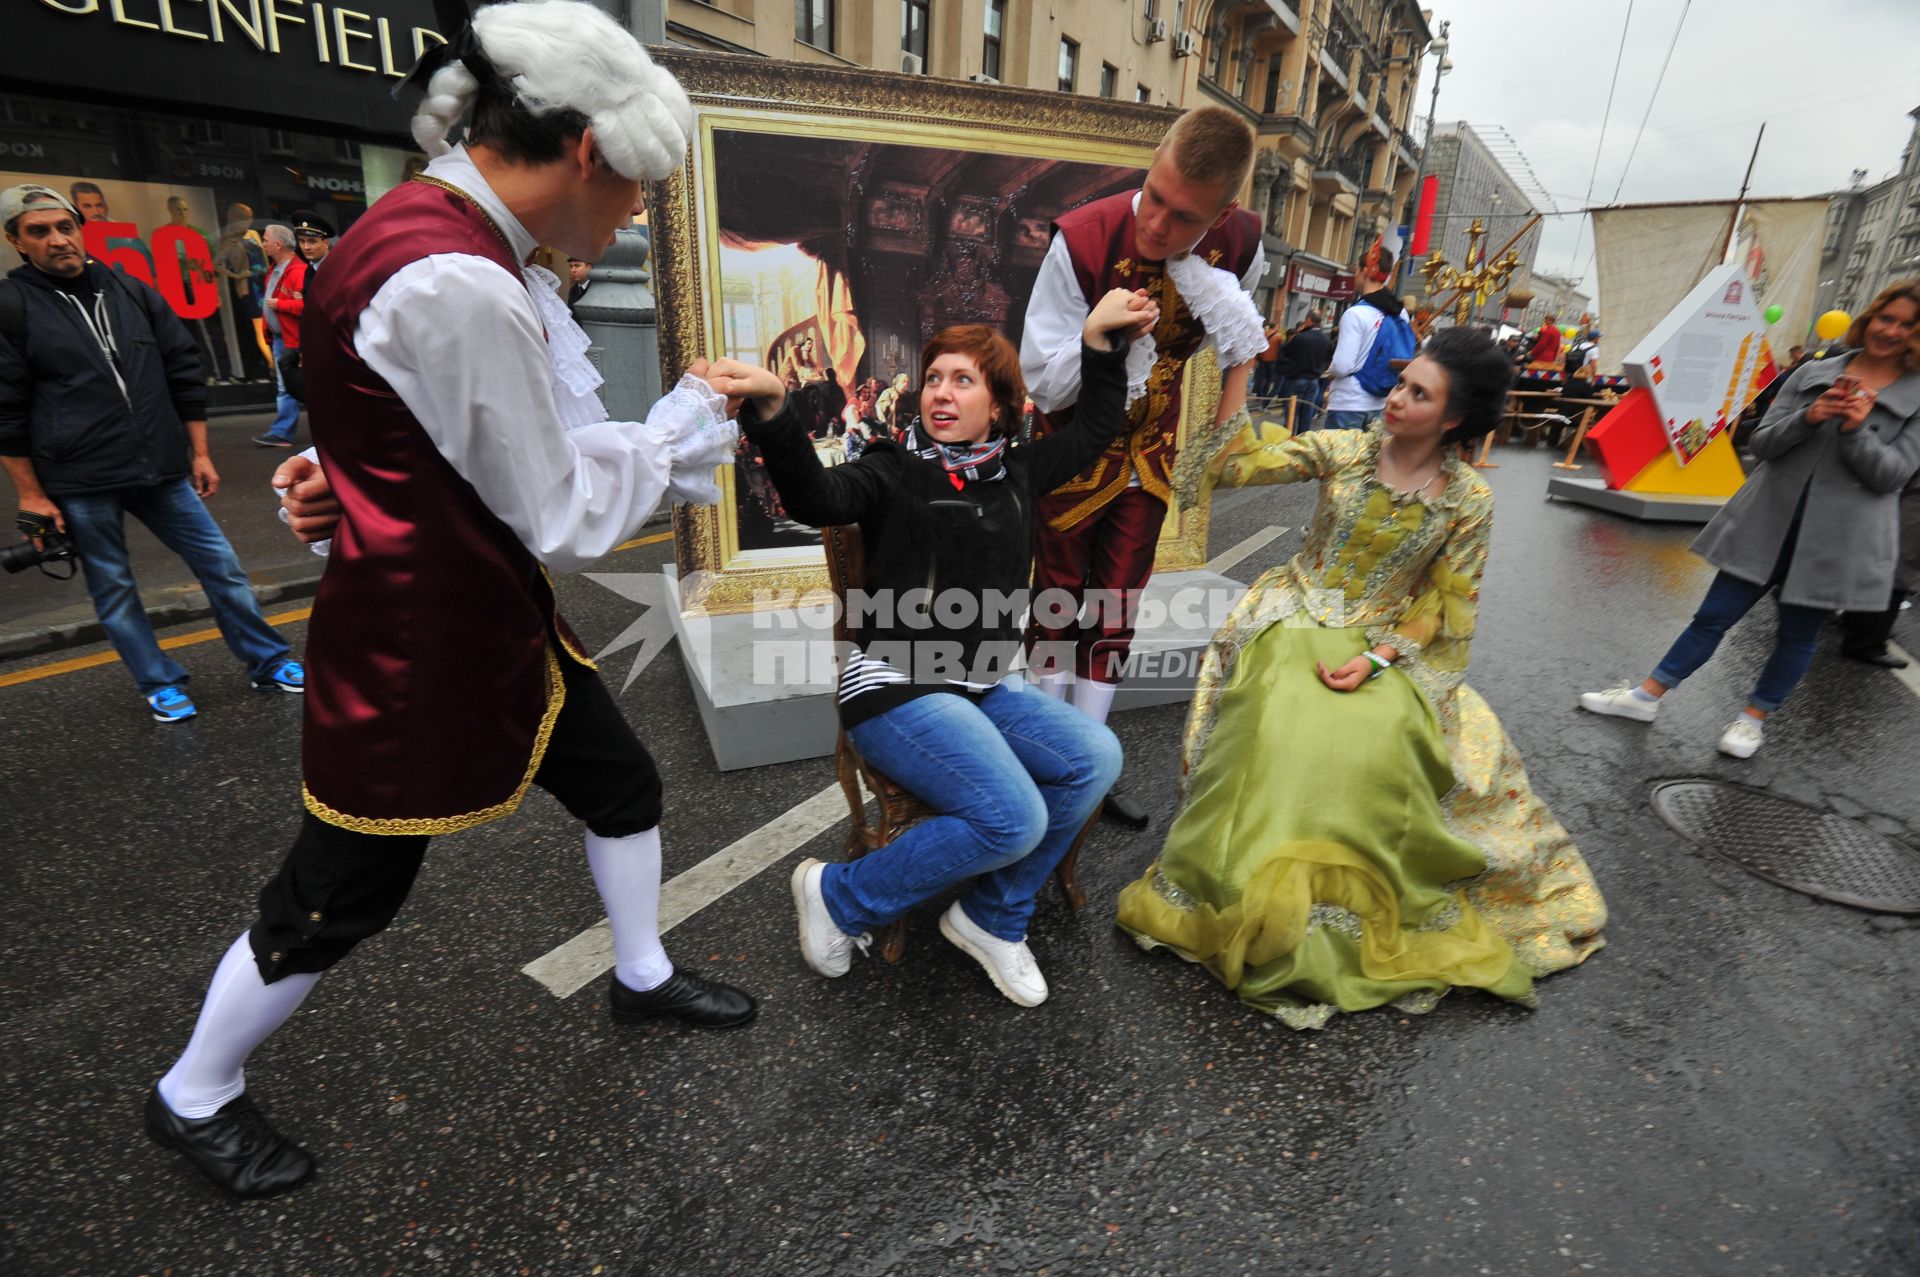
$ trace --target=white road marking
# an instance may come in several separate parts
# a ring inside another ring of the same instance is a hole
[[[1897,679],[1916,695],[1920,695],[1920,664],[1916,663],[1915,658],[1897,644],[1890,642],[1886,645],[1890,652],[1908,661],[1906,668],[1892,671]]]
[[[1205,564],[1205,570],[1217,573],[1223,573],[1286,532],[1287,528],[1283,526],[1270,526],[1248,537]]]
[[[790,854],[849,815],[844,792],[836,782],[667,882],[662,889],[659,924],[662,935]],[[615,963],[610,923],[605,919],[522,968],[522,972],[542,984],[556,997],[567,998],[611,969]]]

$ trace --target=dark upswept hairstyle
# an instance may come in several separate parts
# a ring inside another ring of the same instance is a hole
[[[1440,365],[1449,375],[1445,416],[1457,422],[1442,435],[1442,444],[1458,444],[1476,439],[1497,428],[1515,372],[1512,360],[1484,334],[1468,328],[1458,327],[1438,331],[1418,353]]]
[[[949,326],[936,333],[923,351],[919,383],[924,386],[930,365],[942,354],[956,353],[971,359],[986,380],[991,397],[1000,411],[990,435],[1018,435],[1023,421],[1026,392],[1018,352],[1000,331],[986,324]]]

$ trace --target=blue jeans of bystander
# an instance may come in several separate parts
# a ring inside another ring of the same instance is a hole
[[[264,677],[289,655],[288,643],[265,621],[234,551],[188,480],[182,479],[150,486],[55,498],[75,543],[96,612],[110,640],[144,695],[189,681],[186,671],[161,650],[143,606],[130,564],[124,532],[124,515],[133,514],[190,567],[205,591],[226,643],[256,679]]]

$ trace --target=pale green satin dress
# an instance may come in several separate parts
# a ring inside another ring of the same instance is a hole
[[[1336,1013],[1387,1005],[1423,1012],[1452,987],[1476,988],[1532,1006],[1534,979],[1580,962],[1601,946],[1606,904],[1567,833],[1532,791],[1520,759],[1490,708],[1463,682],[1492,515],[1491,493],[1470,467],[1449,459],[1445,492],[1431,500],[1398,496],[1377,481],[1378,433],[1316,430],[1294,440],[1249,426],[1226,450],[1222,483],[1322,482],[1319,504],[1301,552],[1255,582],[1208,649],[1188,723],[1182,767],[1183,805],[1158,860],[1120,895],[1118,923],[1146,947],[1167,947],[1204,966],[1247,1003],[1297,1028],[1321,1027]],[[1394,669],[1349,694],[1321,685],[1315,662],[1335,667],[1383,641],[1403,653]]]

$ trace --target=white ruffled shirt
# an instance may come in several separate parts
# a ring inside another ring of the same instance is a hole
[[[713,470],[732,459],[738,427],[726,417],[725,400],[699,379],[685,378],[639,422],[606,420],[596,394],[601,379],[586,356],[588,341],[547,282],[555,278],[539,267],[524,268],[531,278],[517,278],[486,257],[450,253],[431,255],[406,265],[382,286],[362,314],[354,336],[355,351],[407,404],[438,450],[538,560],[557,571],[578,570],[627,541],[665,499],[713,504],[720,497]],[[536,242],[489,186],[462,146],[454,148],[425,171],[469,194],[505,233],[516,260],[525,261]],[[539,303],[542,292],[556,303],[551,309]]]
[[[1047,413],[1077,402],[1080,385],[1080,357],[1083,329],[1093,303],[1083,295],[1063,236],[1054,235],[1033,286],[1022,335],[1021,363],[1029,394],[1037,408]],[[1264,251],[1258,245],[1246,272],[1238,278],[1190,254],[1169,261],[1167,269],[1177,291],[1208,333],[1204,345],[1214,345],[1223,369],[1237,367],[1260,354],[1267,346],[1263,324],[1249,294],[1265,272]],[[1130,404],[1144,394],[1146,378],[1157,355],[1150,336],[1131,346],[1127,361]],[[1139,194],[1132,201],[1137,212]]]

